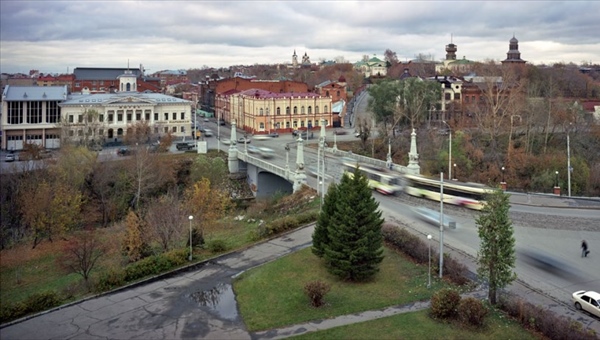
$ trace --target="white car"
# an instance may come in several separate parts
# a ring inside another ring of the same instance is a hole
[[[600,318],[600,294],[594,291],[585,291],[577,291],[572,294],[574,304],[576,309],[586,311],[590,313],[595,316]]]
[[[418,217],[422,220],[431,224],[435,226],[439,226],[440,219],[440,215],[439,211],[434,210],[422,207],[418,207],[413,210]],[[445,214],[443,220],[445,228],[456,229],[457,225],[456,221]]]

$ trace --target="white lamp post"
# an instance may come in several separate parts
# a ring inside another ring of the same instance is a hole
[[[428,277],[428,283],[427,287],[430,288],[431,284],[431,243],[432,235],[430,234],[427,235],[428,243],[428,258],[429,262]]]
[[[192,243],[192,223],[193,217],[191,214],[189,217],[189,232],[190,244],[190,248],[189,261],[192,261],[192,250],[193,252]]]
[[[451,128],[447,122],[445,121],[441,121],[448,127],[449,135],[449,148],[448,175],[448,179],[450,180],[452,179],[451,175],[452,167],[452,144],[451,146],[452,138],[452,132]]]
[[[444,184],[443,179],[443,172],[441,172],[440,175],[440,224],[439,228],[440,232],[440,246],[439,244],[440,251],[439,258],[440,256],[439,265],[439,277],[442,278],[443,272],[443,238],[444,226],[443,203],[444,203],[443,188]]]

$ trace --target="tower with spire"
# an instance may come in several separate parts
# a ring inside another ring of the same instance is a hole
[[[521,59],[521,55],[518,48],[518,40],[516,39],[514,33],[513,36],[510,40],[509,43],[509,50],[507,53],[507,58],[501,62],[503,63],[501,64],[522,64],[526,63],[526,61]]]

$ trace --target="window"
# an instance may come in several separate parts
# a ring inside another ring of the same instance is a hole
[[[459,93],[455,93],[454,98],[456,100],[460,100],[461,94]]]
[[[167,121],[169,120],[168,115],[168,113],[164,113],[164,120]]]
[[[337,93],[337,97],[340,97],[340,92],[338,89]]]
[[[319,106],[315,106],[315,114],[319,114]]]
[[[294,105],[293,112],[295,115],[298,114],[298,110],[297,106],[295,106]]]
[[[46,122],[49,123],[56,123],[60,121],[59,111],[58,108],[58,103],[54,101],[50,101],[52,102],[46,102]]]
[[[73,115],[69,115],[69,120],[68,118],[69,123],[73,123],[74,122],[74,118]]]
[[[164,127],[164,133],[168,133],[169,132],[168,127]]]
[[[326,95],[324,96],[329,97],[330,95],[329,91],[326,91]]]
[[[136,121],[140,121],[141,119],[141,112],[137,113],[136,111]]]
[[[266,129],[265,128],[265,126],[264,122],[262,122],[259,124],[259,128],[262,130]]]
[[[103,134],[104,136],[104,130],[103,129],[99,129],[98,132],[98,134],[102,136]]]
[[[174,111],[172,114],[172,120],[177,120],[177,115]]]
[[[159,133],[159,131],[158,127],[155,127],[154,129],[154,133],[157,134]]]
[[[83,115],[78,115],[78,123],[83,123]]]
[[[312,114],[312,106],[308,106],[308,113],[309,115]]]
[[[469,101],[469,97],[467,96],[465,96],[465,102],[468,103]]]
[[[109,122],[113,122],[114,117],[113,114],[108,114],[108,120]]]
[[[180,114],[180,118],[181,120],[185,120],[185,112],[181,112]]]
[[[28,104],[27,111],[27,115],[26,119],[27,123],[33,124],[37,124],[41,123],[42,106],[42,102],[29,102]]]
[[[286,115],[290,115],[290,107],[288,107],[290,106],[286,107]]]
[[[181,126],[180,132],[183,133],[185,133],[185,127],[183,126]]]
[[[131,122],[132,120],[132,113],[129,113],[128,111],[127,116],[127,122]]]
[[[172,127],[172,132],[175,133],[177,132],[177,127],[173,126],[175,127]]]
[[[154,120],[157,121],[159,120],[159,114],[158,113],[154,113]]]
[[[100,114],[99,117],[99,122],[104,122],[104,114]]]
[[[265,111],[267,112],[265,112],[267,116],[268,116],[270,112],[269,113],[269,108],[266,108]]]
[[[281,110],[280,107],[277,107],[276,112],[277,115],[280,115]]]
[[[124,114],[121,113],[117,114],[117,120],[118,122],[122,122],[123,120],[123,115]]]
[[[150,113],[148,112],[146,113],[145,114],[145,120],[148,121],[150,120]]]
[[[74,136],[74,131],[73,130],[69,130],[69,136],[72,137]]]
[[[260,108],[259,113],[260,116],[263,116],[263,110],[264,109]]]
[[[450,100],[451,98],[451,94],[449,93],[445,93],[445,100]]]
[[[83,130],[79,129],[78,131],[77,129],[77,135],[79,136],[83,136]]]
[[[300,123],[300,125],[302,128],[306,125],[304,125],[304,122],[303,119]]]
[[[301,108],[301,114],[304,115],[305,113],[305,108],[303,105]]]

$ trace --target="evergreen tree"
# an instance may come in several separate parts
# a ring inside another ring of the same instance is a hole
[[[509,195],[504,193],[502,190],[497,189],[491,194],[487,196],[487,203],[482,210],[481,214],[476,221],[478,228],[478,232],[481,243],[477,258],[478,266],[478,273],[482,278],[486,278],[489,283],[489,288],[488,297],[491,304],[496,304],[497,298],[497,291],[503,288],[516,279],[516,275],[513,270],[515,266],[516,257],[515,254],[515,245],[514,230],[508,214],[509,210]]]
[[[357,167],[351,175],[345,174],[335,192],[335,199],[332,199],[334,206],[327,225],[327,243],[324,248],[324,256],[329,272],[345,280],[354,281],[364,281],[373,277],[379,270],[378,266],[383,259],[383,238],[380,230],[384,221],[378,208],[378,204],[372,196],[372,192],[368,185],[368,180]]]
[[[327,229],[330,223],[331,218],[334,214],[337,200],[338,186],[333,182],[329,187],[327,193],[324,198],[324,200],[312,237],[312,253],[319,257],[323,257],[325,247],[329,242],[328,232]]]

